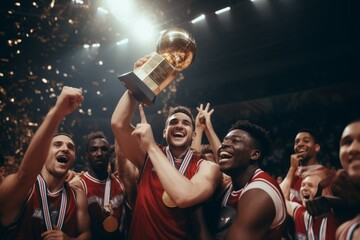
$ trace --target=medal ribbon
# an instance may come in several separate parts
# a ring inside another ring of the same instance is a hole
[[[189,149],[185,155],[184,159],[181,163],[179,170],[179,172],[183,175],[185,175],[185,173],[189,165],[191,159],[193,155],[192,151]],[[166,153],[167,157],[170,161],[174,167],[176,167],[174,158],[170,151],[168,145],[166,148]]]
[[[110,197],[111,185],[111,181],[110,176],[108,176],[105,184],[104,199],[104,208],[106,211],[111,213],[110,202]]]
[[[48,202],[47,195],[47,188],[46,183],[42,176],[38,175],[37,179],[37,183],[40,193],[40,197],[43,217],[46,225],[47,230],[53,230],[53,224],[51,220]],[[65,188],[63,186],[62,191],[61,198],[60,209],[59,213],[57,217],[56,226],[61,230],[64,222],[66,209],[67,207],[67,196]]]

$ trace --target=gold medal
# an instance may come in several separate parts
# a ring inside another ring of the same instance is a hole
[[[167,193],[168,192],[164,191],[162,196],[162,200],[164,204],[165,205],[170,208],[172,208],[177,207],[176,203],[173,201]]]
[[[106,217],[103,222],[103,227],[105,231],[109,232],[113,232],[117,230],[118,226],[118,222],[116,218],[110,215],[111,216]]]

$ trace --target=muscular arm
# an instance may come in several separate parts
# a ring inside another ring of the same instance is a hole
[[[75,239],[84,240],[90,239],[91,235],[90,226],[90,219],[88,211],[88,203],[87,198],[84,192],[80,190],[76,190],[77,200],[77,214],[78,230],[79,234],[77,238]]]
[[[221,173],[218,165],[209,161],[204,161],[199,165],[199,170],[190,180],[184,176],[175,168],[171,164],[167,158],[155,143],[153,146],[149,148],[148,154],[156,170],[158,176],[163,187],[175,203],[180,207],[188,207],[202,202],[209,198],[213,193],[221,180]]]
[[[123,154],[118,145],[116,141],[115,142],[115,148],[116,156],[118,177],[120,180],[124,185],[126,193],[126,198],[129,205],[133,210],[134,207],[137,194],[137,181],[139,176],[139,172],[135,165],[130,162]]]
[[[132,136],[131,134],[135,128],[131,124],[132,119],[137,106],[138,106],[138,102],[132,94],[128,91],[126,91],[119,101],[114,111],[112,116],[111,121],[112,130],[114,134],[116,140],[125,157],[131,161],[138,169],[142,169],[145,160],[146,152],[142,149],[138,138]],[[134,65],[134,69],[135,69],[141,66],[146,62],[147,62],[151,55],[147,55],[138,60]]]
[[[270,196],[266,192],[261,189],[252,189],[245,192],[240,199],[238,203],[236,219],[230,228],[225,238],[231,240],[254,240],[258,239],[261,240],[265,238],[265,235],[269,229],[274,219],[276,213],[275,206]]]
[[[83,99],[82,94],[80,89],[68,87],[64,87],[58,98],[55,106],[49,112],[33,137],[20,165],[17,173],[7,176],[0,186],[0,222],[3,224],[8,224],[15,220],[21,207],[27,196],[32,186],[36,181],[36,177],[40,172],[46,160],[53,135],[64,117],[74,111],[82,103]],[[11,195],[11,201],[8,200]]]
[[[134,129],[134,128],[131,124],[131,120],[133,116],[138,103],[134,97],[127,90],[120,100],[115,109],[111,119],[111,124],[112,128],[115,138],[125,157],[131,161],[138,169],[141,169],[144,163],[146,153],[144,151],[141,147],[139,140],[131,135]]]

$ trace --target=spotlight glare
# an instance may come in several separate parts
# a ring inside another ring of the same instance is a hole
[[[115,0],[106,0],[106,3],[105,3],[107,7],[111,12],[114,16],[123,17],[121,18],[133,16],[133,4],[131,0],[121,0],[123,1]]]
[[[231,9],[228,5],[228,7],[226,7],[222,9],[216,11],[215,14],[219,15],[219,14],[229,11]]]
[[[122,45],[123,45],[129,42],[129,40],[130,39],[126,38],[124,39],[123,39],[117,42],[116,45],[119,45],[117,46]]]
[[[91,46],[89,44],[85,44],[84,43],[83,48],[87,49]]]
[[[100,12],[104,14],[108,14],[109,13],[108,10],[104,9],[106,8],[99,7],[96,9]]]
[[[80,4],[81,5],[85,3],[81,0],[73,0],[71,1],[75,4]]]
[[[150,37],[154,35],[154,29],[152,24],[148,20],[144,19],[141,19],[135,23],[134,26],[134,32],[139,39],[144,40],[149,40],[152,38]]]
[[[198,17],[192,20],[191,21],[192,24],[196,24],[195,23],[200,21],[204,19],[205,19],[205,15],[203,14]]]

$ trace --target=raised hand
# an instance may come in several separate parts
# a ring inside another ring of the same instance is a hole
[[[137,136],[142,144],[143,149],[144,149],[146,152],[151,144],[155,144],[156,145],[153,135],[151,127],[147,122],[147,121],[143,108],[143,107],[140,103],[139,108],[139,110],[141,122],[136,125],[136,127],[132,133],[132,136]]]
[[[214,111],[214,109],[211,109],[209,112],[210,106],[210,105],[211,104],[207,103],[204,109],[203,104],[199,104],[201,105],[198,107],[197,106],[198,114],[196,117],[196,127],[200,127],[199,126],[204,130],[208,129],[211,123],[211,116]]]
[[[148,61],[151,56],[150,54],[148,55],[147,55],[137,60],[134,65],[134,69],[135,69],[142,66],[144,64]]]
[[[295,169],[299,166],[301,166],[301,162],[303,159],[303,153],[295,153],[291,155],[291,159],[290,166],[291,167]]]
[[[83,95],[82,94],[82,89],[65,86],[64,86],[60,94],[54,107],[54,111],[62,116],[65,116],[71,113],[77,109],[82,103],[84,99]]]

